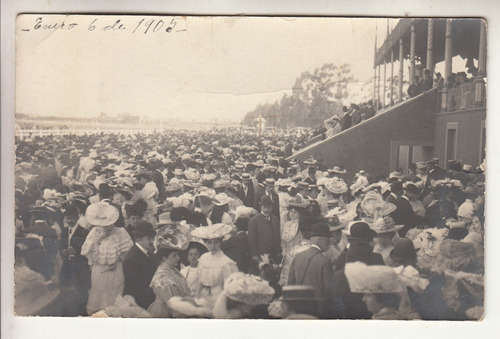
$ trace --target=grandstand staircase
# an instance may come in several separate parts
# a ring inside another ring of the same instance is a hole
[[[400,168],[400,146],[419,146],[430,150],[434,145],[435,121],[437,90],[433,89],[415,97],[398,103],[379,112],[373,117],[334,136],[327,139],[314,142],[293,154],[287,160],[295,159],[302,161],[311,156],[317,159],[323,159],[325,164],[330,168],[334,165],[343,165],[351,176],[360,170],[365,170],[375,176],[379,174],[386,175],[391,171]]]

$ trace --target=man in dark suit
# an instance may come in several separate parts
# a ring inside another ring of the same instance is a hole
[[[401,182],[399,181],[395,181],[391,183],[391,190],[390,188],[391,193],[390,194],[385,200],[390,203],[395,204],[396,200],[403,195],[403,187]]]
[[[281,259],[281,250],[280,227],[278,219],[271,214],[273,204],[270,197],[267,195],[263,195],[260,200],[261,212],[250,220],[248,226],[248,245],[250,257],[252,261],[250,269],[251,273],[258,274],[258,264],[261,260],[260,256],[266,254],[276,263],[280,263]]]
[[[251,176],[247,173],[243,173],[241,176],[242,182],[242,189],[241,193],[240,198],[245,206],[249,207],[253,207],[255,202],[254,189],[254,187]]]
[[[272,206],[271,211],[271,215],[277,218],[279,224],[280,218],[279,201],[279,197],[277,193],[275,191],[275,180],[272,178],[268,178],[263,181],[264,187],[264,191],[261,196],[258,197],[260,203],[262,196],[268,196],[271,200]]]
[[[367,265],[385,265],[381,255],[373,252],[373,239],[376,234],[365,222],[360,221],[352,224],[348,238],[349,242],[349,249],[343,252],[337,260],[336,269],[333,275],[333,289],[334,297],[333,318],[360,319],[370,319],[372,315],[367,309],[365,304],[362,299],[364,294],[360,293],[352,293],[345,275],[345,264],[358,261],[365,263]]]
[[[427,162],[427,165],[428,173],[425,187],[429,187],[431,186],[431,182],[435,180],[441,180],[445,178],[446,176],[446,171],[438,166],[439,162],[439,158],[433,158],[432,160]]]
[[[222,251],[231,259],[236,262],[238,267],[239,271],[247,273],[249,264],[248,239],[247,232],[249,219],[247,218],[239,217],[235,222],[237,233],[232,236],[228,239],[223,241],[221,247]]]
[[[151,281],[156,271],[156,266],[151,257],[154,250],[153,245],[153,241],[156,234],[151,223],[142,221],[137,224],[135,231],[135,244],[128,252],[123,264],[123,268],[125,280],[123,295],[132,295],[138,305],[147,310],[150,305],[155,299],[155,295],[150,286]]]
[[[311,226],[311,247],[295,255],[291,263],[288,281],[288,285],[303,285],[312,286],[315,291],[315,296],[320,302],[320,314],[324,317],[327,303],[331,298],[331,292],[333,273],[332,265],[328,259],[321,253],[329,248],[331,236],[329,226],[324,223],[318,223]]]
[[[64,304],[68,306],[63,312],[65,316],[70,316],[87,315],[86,307],[90,285],[90,270],[86,256],[81,255],[81,249],[85,241],[89,231],[78,225],[79,216],[79,211],[75,204],[69,204],[64,211],[64,227],[61,232],[61,236],[59,242],[59,249],[61,257],[63,261],[59,277],[59,282],[62,287],[66,287],[72,291],[66,296],[72,300]]]
[[[409,199],[408,194],[412,194],[405,191],[403,195],[398,198],[394,203],[397,208],[391,215],[397,225],[404,225],[404,227],[398,231],[398,232],[401,237],[405,237],[408,230],[416,226],[417,222],[416,216],[410,203]]]

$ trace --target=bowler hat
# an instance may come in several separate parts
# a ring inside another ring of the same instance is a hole
[[[357,221],[359,222],[354,222],[350,227],[349,233],[348,236],[349,239],[364,240],[371,240],[376,236],[376,232],[371,229],[367,223],[362,221]]]
[[[329,225],[325,223],[318,223],[311,226],[311,237],[331,237],[331,234]]]
[[[263,195],[260,200],[260,204],[261,206],[265,206],[272,205],[272,201],[270,197],[266,195]]]
[[[136,226],[133,232],[136,238],[146,237],[145,236],[153,237],[157,234],[156,233],[153,228],[152,224],[146,221],[140,221]]]
[[[408,258],[415,258],[416,256],[416,251],[412,240],[407,238],[402,238],[398,240],[397,240],[392,251],[390,253],[390,258],[395,261],[400,261],[404,260]]]

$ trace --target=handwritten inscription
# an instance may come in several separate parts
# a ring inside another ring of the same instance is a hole
[[[186,29],[178,29],[178,18],[141,18],[133,23],[126,23],[121,19],[103,17],[94,19],[86,28],[86,30],[91,32],[98,31],[102,31],[106,32],[111,31],[128,31],[134,34],[142,34],[146,35],[157,34],[168,34],[174,32],[179,32],[186,31]],[[57,21],[55,22],[43,17],[39,17],[34,20],[33,26],[20,29],[25,32],[33,31],[46,30],[54,31],[59,30],[64,30],[85,29],[86,24],[82,25],[74,21],[68,22],[65,20]]]

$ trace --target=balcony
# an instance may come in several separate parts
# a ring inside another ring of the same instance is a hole
[[[446,100],[446,105],[440,105],[440,112],[452,112],[468,110],[485,107],[484,81],[481,79],[477,79],[446,90],[447,93],[441,92],[441,100]]]

